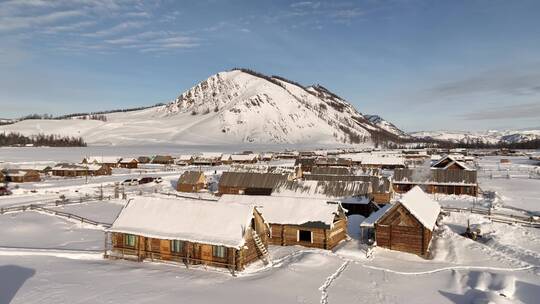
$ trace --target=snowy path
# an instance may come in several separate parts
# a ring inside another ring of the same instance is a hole
[[[342,273],[347,267],[351,261],[345,261],[336,271],[335,273],[328,277],[324,283],[319,289],[322,292],[320,304],[328,304],[328,289],[332,284]]]

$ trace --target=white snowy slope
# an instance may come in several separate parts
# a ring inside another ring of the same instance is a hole
[[[455,142],[470,142],[479,141],[485,143],[496,143],[501,141],[507,143],[518,143],[538,139],[540,139],[540,129],[533,130],[507,130],[501,131],[495,130],[471,132],[465,131],[422,131],[410,133],[411,136],[421,138],[430,138],[440,140],[447,140]]]
[[[75,136],[81,136],[87,143],[95,145],[115,145],[161,143],[188,144],[225,144],[254,143],[325,144],[370,142],[371,134],[375,132],[391,137],[396,137],[396,133],[377,126],[368,120],[349,103],[333,94],[321,86],[304,87],[280,78],[271,78],[244,70],[234,70],[216,74],[185,92],[168,104],[137,111],[112,113],[106,114],[107,121],[73,119],[67,120],[25,120],[10,125],[0,126],[0,132],[13,131],[28,135],[42,133]]]
[[[407,137],[409,137],[409,135],[395,126],[395,125],[379,116],[380,115],[374,115],[364,114],[364,118],[365,117],[373,124],[389,132],[398,136]]]

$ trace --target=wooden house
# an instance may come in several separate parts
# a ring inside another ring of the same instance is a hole
[[[199,264],[228,268],[232,270],[242,270],[248,264],[266,255],[268,228],[261,215],[253,205],[227,204],[194,200],[161,198],[143,197],[137,197],[124,207],[110,228],[106,230],[106,243],[110,243],[110,247],[106,249],[105,255],[110,258],[132,259],[138,261],[148,260],[174,262],[188,265]]]
[[[207,183],[205,174],[201,171],[185,171],[180,177],[177,184],[177,191],[184,192],[197,192],[205,188]]]
[[[285,180],[289,177],[285,174],[267,173],[243,172],[223,172],[218,184],[219,194],[235,194],[258,195],[269,195],[272,193],[272,189],[281,181]]]
[[[104,165],[108,166],[112,168],[118,167],[121,157],[117,156],[90,156],[92,157],[87,157],[82,160],[82,164],[87,164]]]
[[[122,158],[119,163],[119,167],[124,168],[133,169],[138,168],[138,160],[135,158]]]
[[[198,166],[216,166],[221,164],[222,153],[216,153],[206,152],[194,158],[193,163],[193,165]]]
[[[163,164],[165,165],[174,163],[174,159],[172,156],[168,155],[157,155],[153,157],[152,162],[154,164]]]
[[[92,176],[111,175],[112,171],[111,167],[106,165],[86,164],[73,164],[61,163],[52,168],[52,174],[55,176],[69,177],[88,176]]]
[[[372,191],[370,182],[354,181],[315,181],[296,180],[292,181],[284,181],[279,183],[272,192],[272,196],[281,197],[299,197],[317,199],[323,199],[327,201],[338,202],[346,209],[347,215],[354,214],[360,214],[364,216],[368,216],[374,211],[379,209],[377,205],[372,201],[371,196]]]
[[[230,159],[231,163],[242,164],[253,164],[257,163],[258,159],[258,155],[253,153],[249,153],[251,154],[234,154],[230,155]]]
[[[185,155],[181,155],[177,158],[175,163],[178,165],[183,166],[187,166],[192,164],[194,159],[192,155],[184,154]]]
[[[328,202],[323,199],[288,197],[260,196],[238,195],[225,195],[220,198],[219,202],[229,204],[239,203],[250,206],[254,204],[261,213],[264,220],[270,226],[269,243],[282,246],[295,245],[325,249],[332,249],[347,237],[347,218],[343,209],[338,202]]]
[[[5,177],[6,181],[14,183],[39,182],[41,179],[39,172],[36,170],[28,170],[8,169]]]
[[[146,156],[141,156],[137,158],[138,162],[138,163],[142,164],[146,164],[150,163],[152,159],[150,157]]]
[[[441,209],[438,203],[433,200],[417,186],[402,196],[402,198],[384,213],[374,224],[375,230],[375,238],[377,246],[415,254],[422,256],[427,256],[433,234],[433,230],[436,224]]]
[[[435,193],[448,194],[477,196],[478,192],[477,171],[471,168],[462,162],[457,160],[450,156],[446,156],[433,164],[430,168],[422,167],[407,169],[395,169],[392,183],[394,190],[399,193],[404,193],[416,186],[420,186],[426,193]]]

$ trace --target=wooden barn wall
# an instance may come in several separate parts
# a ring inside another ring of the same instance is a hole
[[[402,206],[398,205],[397,207],[391,209],[379,222],[375,224],[377,246],[379,246],[391,249],[415,254],[425,256],[429,247],[429,244],[431,240],[431,231],[428,229],[422,226],[420,222]]]

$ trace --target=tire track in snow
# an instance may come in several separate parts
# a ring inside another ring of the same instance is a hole
[[[341,274],[347,267],[351,261],[347,260],[330,276],[328,277],[324,283],[319,289],[322,292],[320,304],[328,304],[328,289],[332,284]]]
[[[504,268],[484,266],[452,266],[435,269],[426,271],[414,272],[406,272],[393,270],[381,267],[366,265],[361,265],[362,267],[370,269],[383,271],[391,273],[399,274],[404,275],[418,275],[431,274],[439,272],[455,270],[481,270],[502,271],[506,271],[511,272],[528,270],[540,267],[540,265],[530,265],[522,267],[516,268]]]

